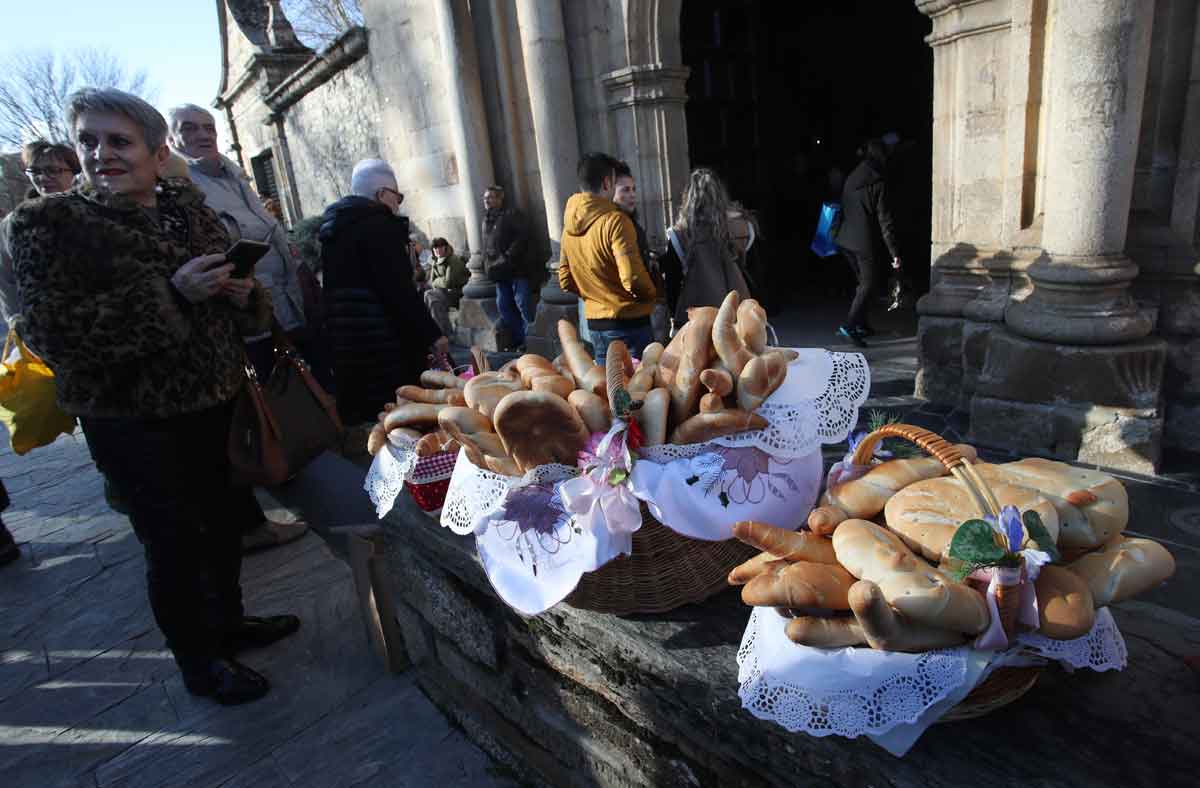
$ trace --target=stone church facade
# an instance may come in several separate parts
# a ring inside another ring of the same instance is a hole
[[[1139,471],[1153,471],[1165,445],[1190,450],[1200,444],[1200,270],[1196,269],[1200,212],[1200,30],[1197,0],[915,0],[930,22],[934,68],[932,289],[920,302],[918,395],[965,409],[978,440]],[[661,243],[688,176],[687,69],[681,56],[680,19],[686,0],[361,0],[366,29],[352,29],[319,54],[300,46],[274,0],[218,0],[224,61],[217,106],[231,125],[235,153],[263,190],[277,192],[291,220],[315,215],[346,190],[354,160],[377,155],[395,166],[406,198],[403,208],[423,234],[447,236],[460,251],[480,249],[481,193],[498,182],[531,220],[538,248],[553,273],[566,198],[575,191],[574,166],[581,151],[604,150],[630,162],[638,183],[641,217],[653,242]],[[490,285],[475,258],[460,315],[462,340],[492,345],[499,341]],[[575,315],[574,298],[555,287],[553,274],[543,289],[530,349],[551,350],[555,320]]]

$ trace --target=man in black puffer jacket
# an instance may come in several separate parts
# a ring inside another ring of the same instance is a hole
[[[901,262],[897,234],[888,200],[886,181],[886,149],[880,140],[871,140],[867,145],[866,156],[846,180],[842,192],[842,219],[834,237],[839,250],[849,263],[858,283],[854,298],[844,324],[837,330],[837,334],[861,346],[867,346],[864,337],[871,333],[866,321],[870,296],[875,288],[877,260],[883,255],[880,240],[890,256],[892,268],[900,270]]]
[[[449,343],[429,314],[415,288],[408,249],[408,219],[397,215],[403,196],[398,190],[393,169],[378,158],[360,161],[353,170],[350,195],[327,207],[319,233],[324,275],[323,288],[326,307],[326,324],[332,343],[339,415],[347,425],[374,420],[384,404],[395,400],[397,386],[418,383],[430,350],[445,353]]]

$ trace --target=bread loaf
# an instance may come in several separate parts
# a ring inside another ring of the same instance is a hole
[[[657,364],[665,348],[662,343],[654,342],[644,348],[640,357],[641,361],[643,365],[650,364]]]
[[[819,608],[831,610],[848,610],[847,592],[857,580],[840,565],[799,561],[776,560],[764,564],[763,571],[745,585],[741,595],[744,603],[753,606],[796,608]]]
[[[436,404],[442,404],[461,405],[465,404],[465,398],[462,390],[455,388],[429,389],[405,384],[397,389],[397,396],[412,402]]]
[[[1035,489],[1048,499],[1058,513],[1059,524],[1058,543],[1065,553],[1088,550],[1106,543],[1121,532],[1127,524],[1129,513],[1127,493],[1122,483],[1108,474],[1040,458],[1028,458],[1016,462],[993,465],[980,464],[976,469],[988,484],[1011,483]]]
[[[718,412],[725,409],[724,399],[712,392],[702,395],[699,405],[699,412],[705,414]]]
[[[648,392],[642,401],[642,407],[635,412],[635,417],[641,430],[643,440],[642,445],[647,447],[658,446],[666,443],[670,398],[665,388],[655,388]]]
[[[787,363],[781,353],[773,353],[761,356],[755,356],[746,364],[738,378],[737,399],[739,407],[744,410],[754,411],[783,383],[787,373]]]
[[[1120,602],[1156,586],[1171,577],[1175,570],[1175,559],[1160,543],[1144,538],[1127,538],[1119,536],[1096,550],[1069,564],[1067,568],[1080,577],[1088,584],[1095,606],[1100,607]]]
[[[466,386],[466,381],[462,379],[450,372],[442,370],[424,370],[420,376],[420,381],[422,385],[432,388],[456,388],[461,389]]]
[[[962,483],[951,476],[921,481],[906,487],[890,499],[885,506],[885,518],[888,526],[903,538],[905,542],[930,560],[941,562],[946,556],[955,532],[964,520],[982,517],[978,505]],[[1057,511],[1042,494],[1029,488],[1009,484],[989,485],[1000,504],[1016,506],[1021,512],[1034,511],[1039,514],[1051,538],[1057,538],[1059,527]]]
[[[842,648],[867,644],[866,636],[856,618],[848,617],[825,618],[821,617],[797,617],[788,621],[785,631],[788,638],[797,644],[818,648]]]
[[[642,397],[654,387],[657,367],[657,363],[643,360],[641,364],[630,379],[627,385],[627,390],[636,400]]]
[[[1095,619],[1095,608],[1092,595],[1086,581],[1066,568],[1052,565],[1042,566],[1035,584],[1040,623],[1039,632],[1052,639],[1069,640],[1084,636],[1091,630]]]
[[[966,640],[959,631],[937,627],[906,617],[889,605],[884,591],[876,584],[866,579],[852,585],[848,595],[848,602],[869,645],[874,649],[915,653],[960,645]]]
[[[710,369],[702,370],[700,378],[702,384],[711,393],[717,395],[720,399],[729,396],[733,391],[733,379],[728,370],[722,369]]]
[[[931,457],[890,460],[875,466],[860,478],[844,482],[829,489],[821,496],[819,507],[809,514],[808,525],[816,533],[831,533],[838,523],[846,519],[869,519],[881,512],[890,498],[899,490],[921,480],[942,476],[949,473],[941,462]],[[972,446],[960,444],[955,447],[970,460],[974,460],[977,454]]]
[[[375,457],[387,442],[387,433],[386,429],[382,423],[374,425],[368,435],[367,442],[367,450],[370,456]]]
[[[437,424],[440,411],[449,406],[424,403],[410,403],[399,406],[387,413],[384,422],[384,426],[388,431],[397,427],[405,427],[428,428]]]
[[[574,383],[556,372],[538,376],[531,379],[531,390],[553,393],[565,399],[575,390]]]
[[[588,391],[578,389],[571,392],[567,398],[568,403],[573,407],[582,419],[589,433],[605,433],[611,428],[612,418],[607,402],[601,397]]]
[[[837,560],[854,576],[878,585],[888,602],[913,622],[974,635],[983,631],[991,619],[983,595],[962,584],[957,583],[913,554],[897,535],[869,521],[852,519],[843,522],[833,534],[832,541]]]
[[[670,442],[676,444],[704,443],[723,436],[751,430],[764,429],[768,423],[762,416],[737,409],[727,409],[712,413],[699,413],[687,419],[676,428],[671,435]]]
[[[838,561],[831,540],[808,532],[791,530],[756,521],[741,521],[734,524],[732,533],[735,538],[768,554],[769,560],[780,559],[796,561],[800,560],[821,563],[834,564]],[[730,583],[740,584],[734,577],[739,572],[740,566],[730,574]],[[748,576],[740,582],[748,582]]]
[[[551,362],[543,357],[535,354],[526,354],[516,359],[516,367],[522,383],[525,388],[530,388],[533,380],[537,377],[545,375],[557,375],[557,372]]]
[[[493,423],[507,453],[524,473],[543,464],[558,463],[574,466],[580,450],[584,448],[589,437],[588,431],[576,410],[560,397],[545,392],[519,391],[507,395],[497,407],[493,415]]]
[[[761,355],[766,352],[767,344],[767,319],[766,312],[755,299],[746,299],[740,303],[737,309],[736,329],[738,336],[747,349],[754,354]]]

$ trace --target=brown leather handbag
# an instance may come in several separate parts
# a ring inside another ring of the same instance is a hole
[[[323,390],[278,323],[273,322],[272,333],[276,357],[270,377],[264,385],[258,379],[248,358],[245,363],[247,382],[235,403],[228,446],[234,484],[242,485],[275,486],[293,477],[317,456],[340,442],[343,428],[337,413],[335,401]]]

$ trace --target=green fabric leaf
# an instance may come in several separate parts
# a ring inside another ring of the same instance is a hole
[[[974,519],[965,522],[956,530],[950,546],[949,555],[969,564],[984,565],[995,565],[1005,556],[1005,550],[996,544],[992,527],[986,521]]]
[[[624,482],[628,476],[628,472],[622,468],[614,468],[610,473],[608,479],[608,484],[615,486]]]
[[[1037,512],[1030,510],[1023,513],[1022,520],[1026,530],[1032,540],[1040,550],[1050,555],[1052,561],[1059,561],[1061,557],[1054,541]]]
[[[624,389],[619,389],[614,395],[614,414],[617,418],[626,419],[628,414],[631,409],[633,402],[631,395]]]

